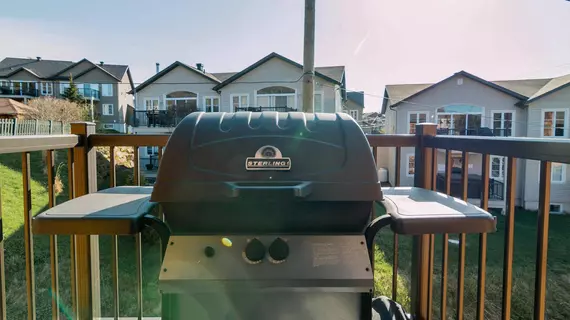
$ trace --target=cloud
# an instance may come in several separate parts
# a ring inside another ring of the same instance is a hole
[[[359,52],[364,44],[367,40],[370,34],[370,30],[369,30],[364,37],[357,46],[354,52],[353,51],[353,55],[357,56]]]

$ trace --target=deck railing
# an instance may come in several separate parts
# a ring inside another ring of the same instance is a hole
[[[489,177],[490,155],[507,156],[505,224],[502,248],[504,260],[502,270],[502,295],[500,310],[500,319],[547,319],[546,302],[547,256],[548,249],[551,167],[551,162],[570,163],[570,141],[555,139],[538,139],[436,136],[436,126],[432,124],[417,125],[415,135],[368,135],[375,159],[389,150],[394,150],[393,158],[395,166],[394,185],[399,187],[402,148],[415,147],[415,163],[414,186],[435,190],[438,170],[437,152],[445,152],[445,193],[451,194],[452,151],[462,151],[462,199],[467,201],[468,181],[468,158],[473,153],[482,154],[480,208],[488,209],[490,189]],[[449,234],[412,236],[410,248],[401,236],[394,234],[389,236],[391,243],[381,240],[378,245],[392,269],[390,290],[376,293],[392,296],[397,302],[406,300],[407,293],[398,291],[403,282],[411,297],[410,311],[419,319],[436,319],[434,315],[437,309],[437,319],[463,319],[466,312],[465,298],[466,250],[477,250],[478,260],[467,267],[477,269],[477,291],[473,309],[476,319],[486,319],[487,251],[487,234],[478,235],[477,247],[466,247],[466,234],[458,235],[457,258],[450,260]],[[169,135],[122,135],[94,134],[95,124],[74,123],[70,135],[32,137],[0,137],[0,154],[21,153],[21,165],[23,184],[24,239],[27,309],[28,319],[46,318],[37,314],[35,281],[42,276],[34,268],[34,238],[31,231],[32,207],[32,181],[30,152],[45,151],[47,169],[48,207],[54,206],[56,201],[54,151],[67,150],[69,199],[97,191],[95,147],[110,149],[110,187],[117,185],[115,147],[134,147],[133,184],[141,185],[138,146],[159,147],[158,164]],[[104,316],[118,317],[126,312],[119,312],[119,300],[124,301],[120,294],[119,237],[113,236],[108,244],[111,253],[108,261],[100,255],[100,240],[98,236],[77,235],[70,238],[70,275],[61,273],[58,258],[68,253],[58,253],[60,237],[52,236],[49,241],[51,280],[51,319],[64,319],[64,309],[61,305],[62,277],[69,277],[69,288],[65,288],[71,295],[70,319],[88,319]],[[518,159],[540,160],[539,201],[536,247],[533,315],[521,315],[512,309],[516,182]],[[143,280],[143,236],[139,234],[134,237],[134,248],[121,246],[121,252],[134,251],[134,281],[129,282],[128,292],[134,299],[129,299],[134,314],[127,314],[142,319],[144,307],[143,284],[147,287],[146,294],[157,288],[148,284],[157,278]],[[0,319],[15,318],[6,312],[6,295],[4,267],[5,258],[12,253],[4,250],[0,242]],[[101,292],[113,292],[105,308],[109,314],[101,314],[102,304]],[[110,288],[101,288],[102,278],[108,278],[112,278]],[[457,261],[457,273],[455,278],[450,272],[451,261]],[[405,256],[410,257],[411,267],[398,263]],[[152,257],[145,257],[145,267]],[[436,253],[442,257],[440,261],[435,260]]]

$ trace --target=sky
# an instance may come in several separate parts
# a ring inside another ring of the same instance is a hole
[[[570,73],[570,0],[316,0],[315,66],[344,65],[346,69],[347,89],[365,91],[366,112],[379,111],[385,84],[436,82],[462,69],[488,80],[498,80],[549,77]],[[86,58],[94,62],[103,61],[110,64],[129,64],[135,81],[139,83],[154,74],[156,61],[164,68],[176,60],[189,64],[203,63],[208,72],[223,72],[240,71],[271,52],[276,52],[300,63],[303,59],[303,34],[304,0],[100,0],[96,1],[28,0],[24,2],[2,1],[0,18],[0,57],[37,57],[75,61]]]

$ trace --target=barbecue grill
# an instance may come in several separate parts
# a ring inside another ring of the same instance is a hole
[[[162,319],[174,320],[261,319],[371,319],[373,276],[371,261],[372,240],[380,227],[389,224],[395,232],[410,234],[449,232],[489,232],[496,228],[492,216],[477,207],[437,193],[417,188],[391,188],[382,190],[377,178],[375,163],[366,138],[357,123],[348,115],[263,112],[239,112],[235,113],[191,113],[177,126],[167,143],[154,187],[120,187],[77,198],[51,209],[36,217],[33,225],[35,233],[80,234],[135,234],[148,225],[161,233],[165,250],[159,280],[162,297]],[[166,224],[149,215],[150,208],[157,202],[163,207]],[[391,216],[372,220],[373,203],[381,203]]]

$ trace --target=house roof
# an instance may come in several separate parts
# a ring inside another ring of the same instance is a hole
[[[509,80],[493,81],[489,81],[482,79],[464,71],[461,71],[437,83],[413,84],[408,84],[386,85],[383,105],[381,113],[385,113],[389,101],[392,108],[402,102],[420,94],[457,75],[462,75],[510,95],[518,99],[527,103],[535,100],[545,95],[570,85],[570,75],[556,78]]]
[[[139,91],[151,84],[155,81],[167,74],[171,71],[177,67],[181,67],[198,74],[208,79],[217,84],[222,82],[216,77],[213,74],[200,71],[198,69],[183,63],[179,61],[176,61],[170,65],[157,73],[142,83],[133,90],[128,93],[132,93],[131,94],[135,91]]]
[[[61,70],[73,64],[73,62],[69,61],[27,59],[7,57],[0,62],[0,77],[5,77],[23,70],[28,71],[42,79],[46,79],[56,74]]]
[[[527,102],[531,102],[552,93],[569,86],[570,84],[570,74],[566,75],[555,78],[552,79],[533,95],[529,99]]]
[[[364,92],[362,91],[358,92],[347,92],[347,99],[354,102],[355,103],[360,106],[364,107]]]
[[[20,102],[11,99],[5,98],[0,98],[0,115],[20,115],[27,114],[34,110],[34,109]]]
[[[53,79],[63,77],[64,72],[85,61],[89,62],[94,66],[80,74],[83,74],[96,68],[100,69],[107,73],[114,78],[120,81],[128,70],[128,65],[98,64],[93,63],[86,59],[83,59],[76,62],[54,60],[14,58],[8,57],[1,61],[0,62],[0,77],[7,77],[21,71],[26,71],[41,79]]]
[[[236,74],[238,72],[227,72],[223,73],[212,73],[211,75],[218,79],[221,82],[226,80]]]
[[[268,55],[264,57],[248,67],[241,71],[228,78],[221,83],[215,86],[212,90],[218,90],[238,79],[244,75],[255,69],[271,59],[275,58],[279,59],[296,67],[301,69],[304,67],[302,65],[276,53],[273,52]],[[344,74],[344,67],[340,67],[327,67],[315,68],[315,75],[334,83],[341,84],[341,81]],[[328,75],[320,72],[322,71],[329,74]]]

